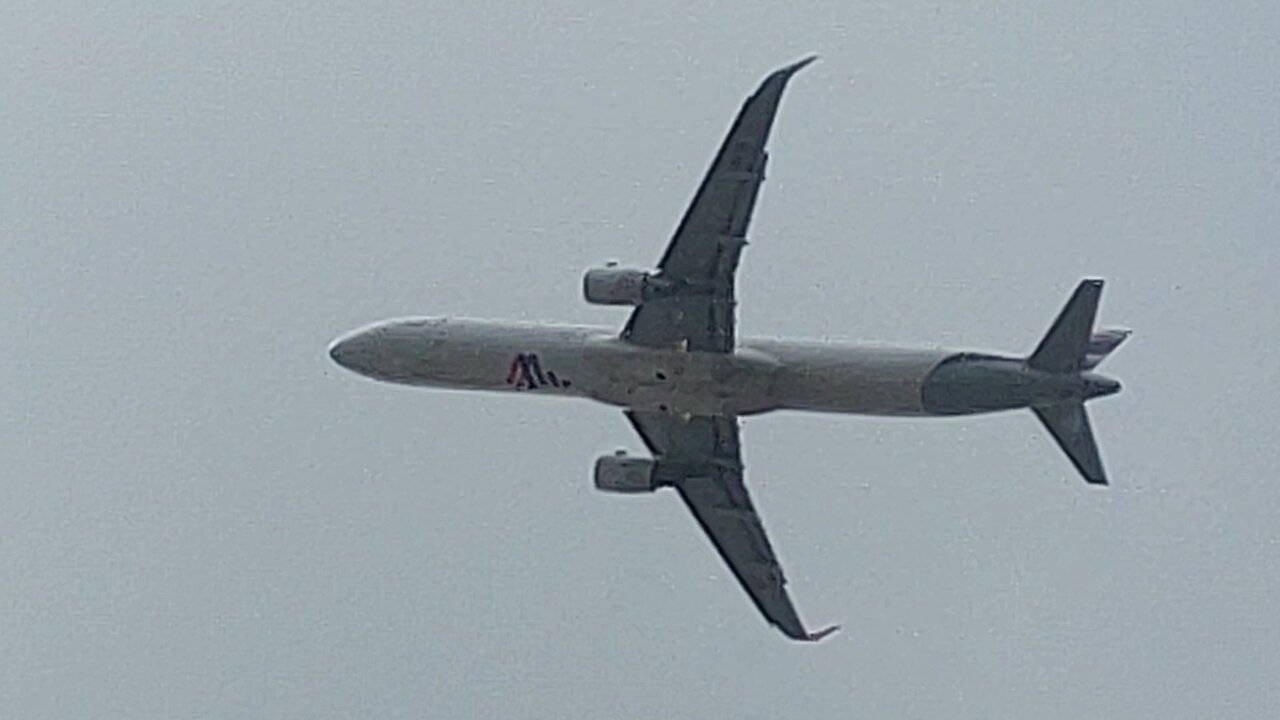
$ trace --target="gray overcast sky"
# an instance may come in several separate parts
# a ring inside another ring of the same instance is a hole
[[[10,718],[384,717],[821,717],[1260,718],[1280,715],[1280,482],[1276,475],[1280,133],[1280,12],[1272,2],[598,3],[225,2],[17,3],[0,24],[0,450],[0,706]],[[580,301],[581,270],[607,260],[656,261],[740,102],[770,70],[815,51],[823,57],[789,85],[739,285],[743,334],[826,336],[1022,351],[1031,349],[1080,276],[1108,278],[1101,319],[1138,332],[1107,366],[1127,390],[1092,407],[1113,488],[1087,489],[1028,412],[953,422],[775,414],[744,423],[748,481],[809,623],[845,622],[845,631],[817,647],[792,645],[765,626],[675,496],[604,496],[590,487],[594,456],[639,442],[617,410],[587,403],[419,391],[375,384],[334,367],[323,352],[334,335],[395,314],[455,314],[622,324],[626,314]]]

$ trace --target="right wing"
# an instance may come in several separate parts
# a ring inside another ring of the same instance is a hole
[[[658,277],[674,284],[675,292],[651,299],[635,309],[622,334],[623,339],[644,346],[724,353],[732,352],[735,341],[735,276],[758,192],[763,181],[767,157],[765,147],[787,80],[816,58],[810,57],[772,73],[745,102],[703,180],[658,265]]]
[[[722,416],[682,416],[666,413],[629,410],[625,413],[659,464],[659,479],[674,486],[727,565],[765,618],[791,639],[814,642],[834,632],[839,626],[831,626],[815,633],[806,631],[785,589],[786,580],[743,482],[737,418]]]

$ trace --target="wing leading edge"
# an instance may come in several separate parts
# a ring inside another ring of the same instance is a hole
[[[752,96],[748,97],[724,140],[657,267],[659,277],[670,282],[674,291],[638,306],[621,334],[625,340],[649,347],[682,347],[691,351],[732,352],[735,341],[735,307],[734,278],[759,188],[765,177],[767,158],[765,147],[786,84],[794,74],[817,58],[812,56],[770,74]]]
[[[737,419],[731,416],[678,416],[672,414],[629,410],[625,413],[659,464],[659,478],[676,489],[723,559],[766,620],[788,637],[800,641],[817,641],[836,631],[839,626],[830,626],[812,634],[805,629],[785,589],[786,580],[744,484]]]

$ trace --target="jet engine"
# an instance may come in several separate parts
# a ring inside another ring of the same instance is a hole
[[[642,493],[653,492],[659,485],[655,480],[656,463],[652,459],[630,457],[623,453],[598,458],[595,464],[594,481],[596,488],[602,491],[618,493]]]
[[[585,273],[583,281],[585,299],[591,304],[639,306],[656,295],[665,284],[651,273],[643,270],[617,267],[610,265],[604,268],[592,269]]]

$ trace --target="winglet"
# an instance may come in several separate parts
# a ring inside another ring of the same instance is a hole
[[[801,640],[804,642],[818,642],[841,629],[841,625],[835,624],[813,633],[809,633]]]
[[[818,54],[813,54],[798,61],[782,69],[780,72],[789,76],[794,74],[818,59]]]

